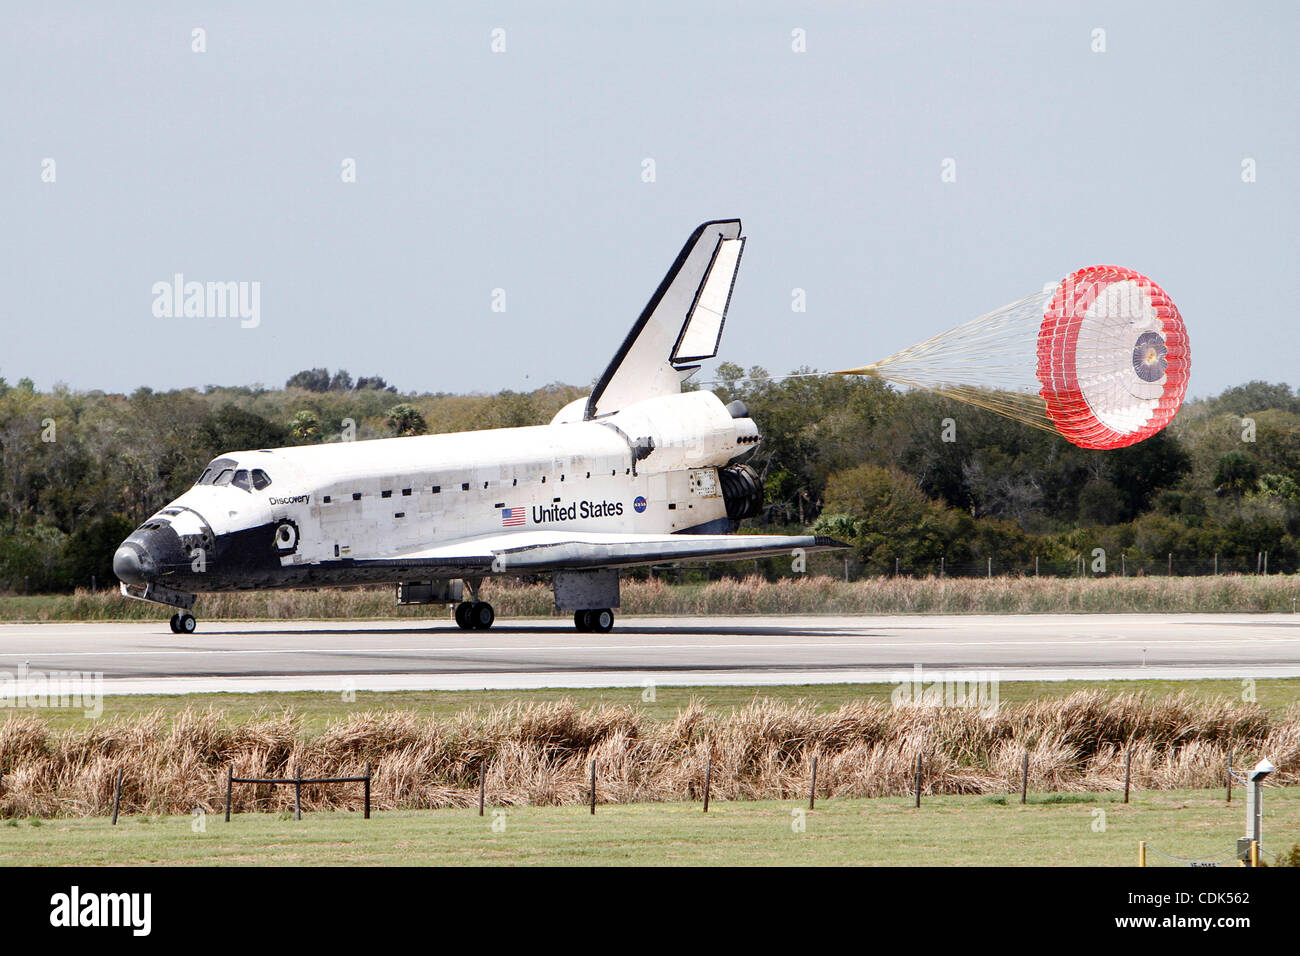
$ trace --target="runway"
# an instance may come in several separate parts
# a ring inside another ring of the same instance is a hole
[[[979,672],[999,680],[1256,678],[1300,676],[1300,616],[1287,614],[1141,615],[1092,615],[620,618],[612,634],[579,634],[563,620],[499,620],[490,632],[463,632],[446,620],[231,622],[202,621],[194,635],[173,635],[164,622],[0,624],[0,695],[42,675],[69,672],[102,675],[105,694],[289,691],[507,689],[660,685],[756,685],[913,681],[918,665],[930,679],[941,679],[937,672]]]

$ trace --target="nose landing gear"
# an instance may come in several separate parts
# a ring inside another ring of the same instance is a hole
[[[139,585],[129,584],[124,580],[120,585],[120,592],[124,597],[167,606],[176,609],[170,619],[169,624],[173,633],[182,634],[193,634],[196,628],[196,620],[188,609],[194,605],[195,595],[154,583]]]

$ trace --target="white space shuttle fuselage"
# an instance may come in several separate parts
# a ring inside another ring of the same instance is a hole
[[[740,402],[726,407],[711,391],[680,391],[680,383],[698,367],[685,363],[715,354],[743,243],[737,221],[704,224],[694,234],[592,394],[563,408],[548,425],[232,452],[213,460],[193,487],[143,523],[120,547],[113,563],[127,595],[176,606],[172,629],[193,630],[192,594],[208,591],[393,582],[466,581],[475,595],[479,580],[493,574],[551,572],[555,579],[557,607],[583,614],[617,607],[617,568],[669,561],[754,557],[835,546],[830,540],[803,536],[731,535],[740,519],[756,514],[762,502],[759,476],[742,461],[760,440],[758,427]],[[462,605],[461,626],[490,626],[492,609],[476,600]],[[430,587],[430,600],[448,599],[449,590]],[[591,629],[608,630],[603,618],[591,620]]]

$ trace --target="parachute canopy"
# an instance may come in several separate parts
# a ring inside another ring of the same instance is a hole
[[[1058,434],[1082,448],[1113,449],[1140,442],[1164,428],[1180,407],[1187,388],[1190,369],[1190,349],[1186,330],[1176,306],[1155,282],[1136,272],[1116,266],[1093,266],[1076,271],[1056,285],[869,365],[835,373],[871,375],[893,383],[927,389]]]

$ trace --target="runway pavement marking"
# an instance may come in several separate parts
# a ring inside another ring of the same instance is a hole
[[[1083,640],[1040,640],[917,642],[828,642],[772,643],[757,641],[729,644],[616,644],[479,646],[399,647],[319,648],[311,647],[253,648],[161,648],[132,651],[99,650],[95,651],[42,651],[0,652],[0,657],[15,658],[119,657],[146,656],[325,654],[339,655],[389,653],[414,653],[427,654],[450,653],[489,653],[658,650],[685,651],[728,650],[842,649],[889,649],[999,647],[1054,647],[1110,645],[1128,643],[1136,647],[1154,647],[1271,644],[1300,643],[1300,638],[1246,638],[1187,640],[1145,640],[1138,638],[1114,638]]]

